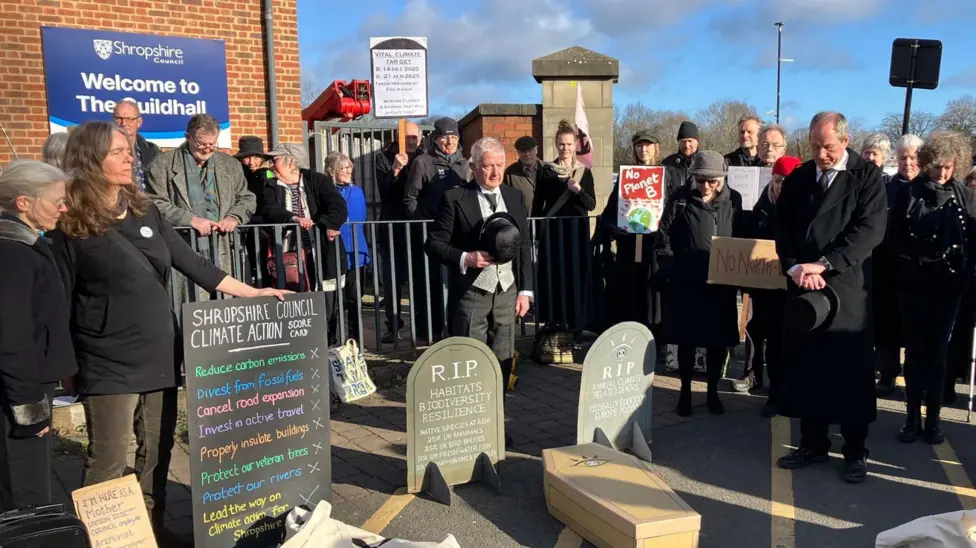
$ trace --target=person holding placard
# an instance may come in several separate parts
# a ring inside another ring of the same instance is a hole
[[[668,278],[663,337],[667,342],[678,345],[678,359],[681,384],[677,414],[686,417],[692,415],[691,386],[695,361],[695,347],[706,348],[707,388],[707,407],[712,414],[724,414],[724,407],[718,396],[718,386],[730,349],[739,343],[736,286],[707,284],[709,257],[713,236],[735,237],[741,229],[742,206],[740,194],[724,183],[727,171],[722,155],[714,151],[700,151],[694,158],[689,170],[694,183],[680,188],[668,199],[660,226],[657,248],[662,274]]]
[[[57,382],[74,375],[77,368],[69,327],[70,312],[62,281],[47,239],[41,236],[45,231],[52,230],[65,210],[65,186],[69,178],[57,167],[32,160],[17,160],[0,169],[0,299],[3,305],[0,309],[0,412],[0,512],[27,506],[51,504],[52,500],[51,484],[52,462],[50,429],[54,394]]]
[[[205,289],[237,297],[283,296],[285,292],[274,289],[256,289],[236,280],[193,251],[148,198],[134,185],[131,148],[123,131],[106,122],[87,122],[74,130],[68,140],[65,164],[75,176],[67,192],[68,211],[62,215],[58,229],[48,234],[71,303],[72,335],[78,365],[77,390],[84,399],[89,444],[83,481],[86,486],[121,477],[126,468],[126,457],[134,430],[137,446],[134,465],[153,524],[159,534],[168,534],[163,527],[167,480],[177,418],[177,387],[180,383],[181,338],[168,289],[174,268]]]
[[[751,298],[752,316],[746,327],[747,341],[746,376],[743,381],[749,383],[749,388],[762,389],[764,369],[768,372],[770,382],[767,400],[761,411],[761,415],[768,418],[776,414],[775,403],[779,386],[782,340],[782,310],[785,300],[785,291],[779,290],[748,289]],[[774,163],[771,181],[764,190],[742,232],[743,238],[774,240],[774,226],[775,206],[781,192],[783,182],[803,161],[795,157],[783,156]]]
[[[620,228],[618,223],[619,179],[608,197],[608,202],[600,217],[601,230],[617,243],[614,278],[609,285],[616,297],[612,299],[607,308],[612,311],[612,323],[634,321],[645,324],[655,336],[658,363],[665,364],[676,360],[663,339],[663,289],[656,279],[660,267],[654,250],[657,231],[638,236]],[[635,166],[660,166],[660,151],[658,138],[647,130],[637,131],[631,140]],[[681,186],[681,174],[674,168],[665,166],[664,191],[664,201]],[[637,242],[641,241],[641,249],[637,249]]]

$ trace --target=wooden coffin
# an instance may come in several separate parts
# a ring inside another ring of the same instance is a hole
[[[697,548],[702,518],[637,458],[595,443],[543,450],[545,496],[549,513],[579,535],[599,548]]]

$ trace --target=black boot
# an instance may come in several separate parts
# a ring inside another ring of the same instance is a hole
[[[906,420],[898,435],[898,439],[903,443],[915,443],[920,437],[922,432],[921,421],[921,405],[917,398],[910,398],[908,403]]]
[[[776,405],[772,396],[770,396],[765,404],[761,410],[761,416],[765,418],[771,418],[777,415]]]
[[[939,445],[945,442],[945,436],[940,426],[940,422],[941,402],[937,401],[930,401],[927,404],[926,416],[924,426],[924,440],[931,445]],[[928,398],[931,400],[935,398]]]
[[[692,414],[692,393],[691,389],[694,370],[694,353],[686,350],[683,353],[679,347],[678,358],[679,374],[681,385],[678,403],[676,413],[682,417],[690,417]]]
[[[692,414],[692,398],[690,382],[686,385],[683,381],[676,410],[677,415],[683,417],[690,417]]]

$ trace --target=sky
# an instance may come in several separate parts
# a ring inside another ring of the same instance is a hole
[[[976,92],[976,64],[971,36],[976,0],[467,0],[374,0],[355,2],[332,0],[298,0],[299,46],[303,79],[322,87],[334,80],[369,79],[369,37],[420,36],[428,37],[430,114],[463,115],[481,103],[541,103],[541,87],[531,76],[531,60],[577,44],[620,60],[620,77],[613,96],[617,107],[639,101],[651,108],[694,113],[717,100],[742,100],[754,106],[762,117],[772,121],[776,103],[777,20],[783,22],[783,57],[795,59],[782,64],[781,121],[791,129],[805,125],[817,110],[838,110],[868,127],[876,127],[887,114],[903,112],[906,90],[888,85],[892,42],[896,38],[941,39],[944,48],[938,89],[914,91],[913,110],[940,114],[948,100]]]

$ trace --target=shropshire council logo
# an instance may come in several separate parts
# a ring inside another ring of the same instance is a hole
[[[93,39],[93,44],[94,50],[98,56],[104,60],[106,60],[110,58],[112,54],[112,40],[97,39]]]

